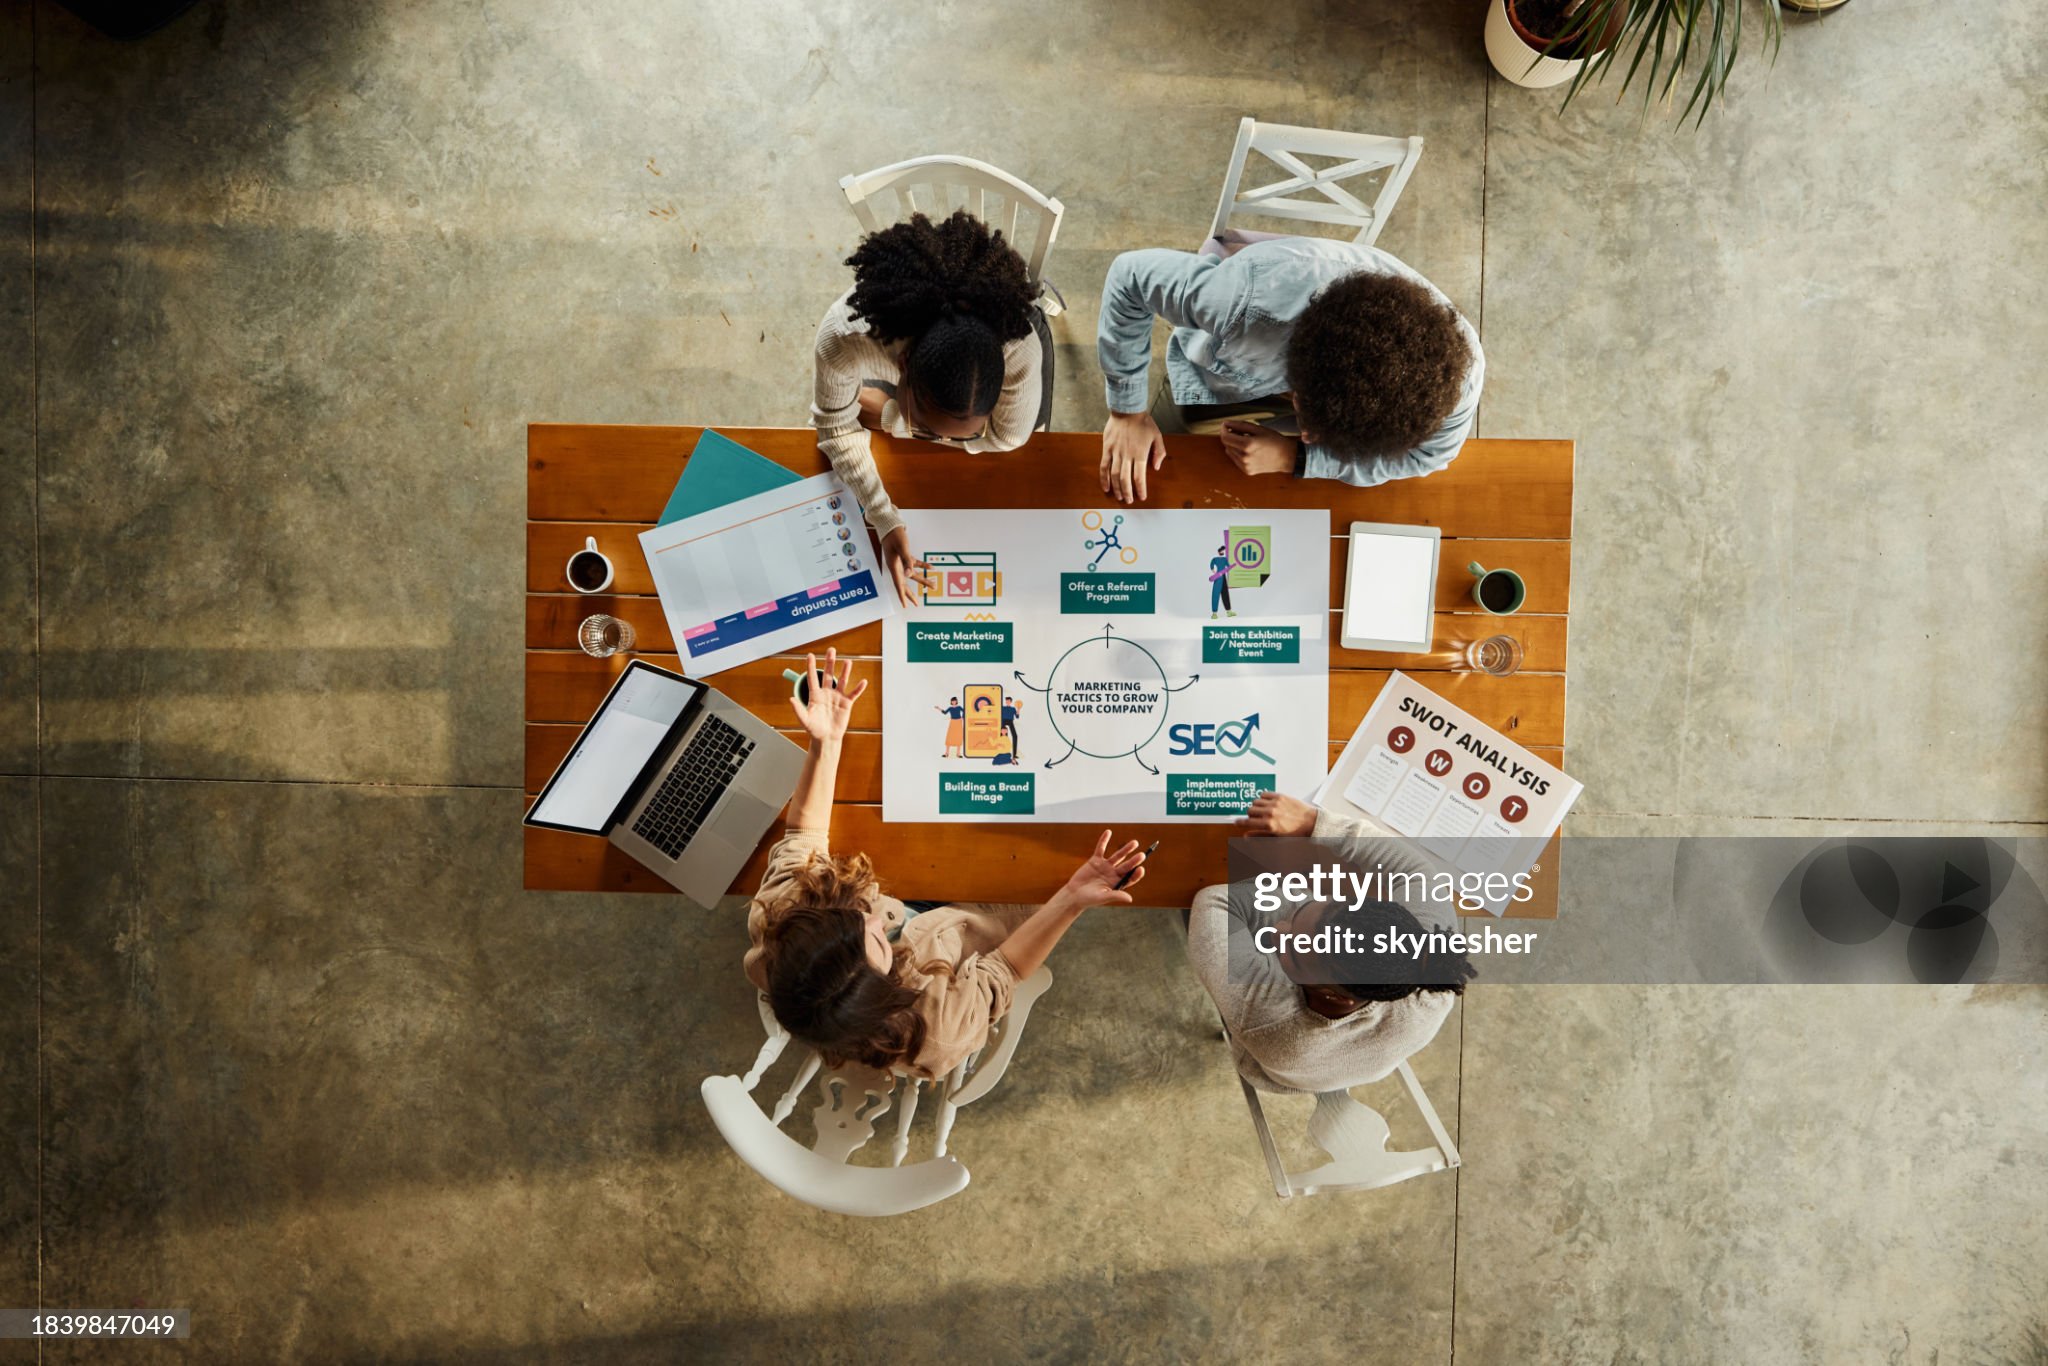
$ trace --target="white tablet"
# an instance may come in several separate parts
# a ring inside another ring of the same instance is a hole
[[[1350,529],[1341,642],[1346,648],[1402,652],[1426,652],[1433,646],[1434,601],[1441,533],[1438,527],[1353,522]]]

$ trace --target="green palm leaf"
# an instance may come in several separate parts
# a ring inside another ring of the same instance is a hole
[[[1741,48],[1744,3],[1759,4],[1764,14],[1769,55],[1774,63],[1782,40],[1783,17],[1779,0],[1585,0],[1574,9],[1565,30],[1544,46],[1543,55],[1570,57],[1597,46],[1567,85],[1562,105],[1565,109],[1590,85],[1605,80],[1609,70],[1625,60],[1616,92],[1617,103],[1640,78],[1645,117],[1653,101],[1674,102],[1682,80],[1691,72],[1691,82],[1677,120],[1691,118],[1698,129],[1715,100],[1724,92]]]

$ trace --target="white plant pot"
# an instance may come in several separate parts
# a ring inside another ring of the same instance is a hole
[[[1494,69],[1512,83],[1527,88],[1549,88],[1569,80],[1584,64],[1585,58],[1567,60],[1550,57],[1526,43],[1516,31],[1507,14],[1505,0],[1491,0],[1485,31],[1486,48]]]

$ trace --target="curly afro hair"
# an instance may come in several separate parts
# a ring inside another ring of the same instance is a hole
[[[994,410],[1004,378],[1003,344],[1030,336],[1034,297],[1023,260],[999,232],[962,210],[935,224],[924,213],[866,236],[846,262],[855,271],[849,309],[879,341],[906,341],[904,379],[931,408],[955,416],[979,416]]]
[[[1415,447],[1440,427],[1456,406],[1472,356],[1454,309],[1420,282],[1394,274],[1360,272],[1331,283],[1315,296],[1294,325],[1287,346],[1287,371],[1304,431],[1343,454],[1357,456],[1391,455]]]

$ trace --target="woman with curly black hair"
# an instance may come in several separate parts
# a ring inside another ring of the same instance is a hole
[[[962,210],[937,223],[922,214],[866,236],[849,259],[855,283],[826,313],[815,336],[813,421],[823,453],[860,502],[882,542],[884,558],[904,605],[912,605],[913,585],[923,566],[910,549],[908,530],[883,486],[870,451],[868,426],[977,453],[1014,450],[1047,422],[1051,374],[1050,337],[1023,262],[1001,234]]]

